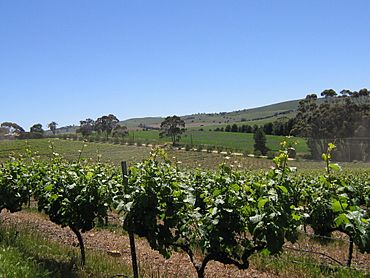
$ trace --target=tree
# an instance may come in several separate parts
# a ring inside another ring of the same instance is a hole
[[[171,137],[172,143],[174,146],[178,140],[179,141],[181,137],[180,134],[182,134],[185,130],[185,122],[179,117],[175,115],[174,116],[170,116],[166,117],[164,121],[161,124],[161,130],[160,135],[161,137],[166,136]]]
[[[126,126],[117,125],[113,130],[113,132],[112,136],[114,137],[123,138],[128,135],[128,130]]]
[[[83,137],[86,137],[92,134],[92,131],[93,133],[95,123],[93,119],[88,118],[85,120],[80,121],[80,126],[78,130],[77,128],[77,132],[81,133]]]
[[[282,136],[288,136],[290,135],[293,128],[294,123],[294,119],[290,119],[286,117],[281,117],[283,118],[279,118],[272,123],[272,133],[269,133],[265,131],[266,134],[270,134]]]
[[[119,122],[118,118],[112,114],[107,115],[109,116],[103,116],[99,118],[95,121],[95,127],[94,125],[95,130],[99,132],[99,133],[104,132],[106,133],[106,138],[108,138],[112,131]]]
[[[254,139],[255,143],[254,146],[254,150],[257,151],[261,152],[262,155],[266,155],[268,149],[266,146],[266,138],[265,134],[263,130],[263,128],[257,128],[257,129],[254,134]]]
[[[39,124],[35,124],[30,128],[30,132],[39,133],[43,133],[44,131],[42,128],[42,124],[41,124],[37,123]]]
[[[252,126],[248,125],[243,125],[243,132],[246,133],[253,133],[252,128]]]
[[[263,129],[265,133],[266,134],[271,135],[273,130],[273,123],[269,122],[270,123],[265,123],[263,127]]]
[[[48,124],[48,127],[52,132],[54,136],[56,132],[56,128],[58,124],[56,122],[52,121],[52,122]]]
[[[238,132],[238,126],[235,124],[234,123],[231,127],[231,132]]]
[[[346,97],[352,95],[352,92],[351,91],[347,89],[342,89],[344,90],[340,91],[340,93],[342,97]]]
[[[252,133],[255,133],[259,127],[257,124],[254,124],[252,127]]]
[[[321,97],[322,96],[326,98],[334,97],[337,96],[337,92],[336,94],[335,90],[331,89],[327,89],[325,90],[321,93]]]
[[[359,90],[358,95],[359,93],[359,97],[366,97],[370,95],[370,91],[366,88],[362,88],[364,89]]]
[[[22,127],[15,123],[11,122],[3,122],[1,125],[1,127],[6,129],[6,135],[11,136],[19,136],[25,132],[25,131]]]
[[[313,158],[319,159],[322,153],[325,153],[329,142],[335,141],[338,149],[333,153],[333,157],[337,160],[346,161],[355,160],[369,160],[369,155],[368,150],[370,145],[369,140],[358,135],[363,134],[362,129],[367,127],[370,116],[370,100],[367,89],[361,89],[359,92],[347,90],[341,90],[341,96],[337,97],[333,90],[326,90],[321,94],[326,97],[326,101],[322,102],[317,101],[317,96],[313,94],[307,96],[305,100],[300,101],[297,114],[295,118],[295,122],[292,134],[306,137]]]
[[[44,131],[42,127],[42,124],[38,123],[39,124],[35,124],[30,128],[30,132],[31,138],[39,138],[43,137]]]

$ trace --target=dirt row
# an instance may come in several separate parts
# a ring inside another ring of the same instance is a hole
[[[145,240],[139,238],[136,242],[137,253],[140,270],[149,277],[197,277],[194,269],[188,257],[185,253],[174,253],[170,259],[166,260],[156,251],[152,250]],[[22,212],[12,213],[2,212],[1,217],[2,224],[10,224],[22,226],[27,226],[34,229],[48,239],[71,246],[78,248],[78,244],[75,234],[68,228],[62,228],[48,220],[45,216],[37,213],[21,211]],[[91,249],[100,250],[116,256],[116,260],[124,261],[125,264],[130,265],[131,261],[128,236],[118,232],[101,229],[94,229],[83,234],[86,250]],[[206,269],[206,277],[231,277],[235,278],[242,277],[259,277],[263,278],[268,277],[279,277],[273,274],[259,271],[252,266],[248,270],[242,271],[232,266],[228,266],[215,262],[210,262]]]
[[[152,250],[145,239],[136,239],[136,246],[139,265],[140,270],[143,277],[192,277],[197,278],[196,273],[186,253],[174,253],[170,259],[166,260],[156,251]],[[78,242],[74,233],[68,228],[63,228],[53,223],[44,215],[36,212],[24,211],[13,213],[3,212],[1,214],[1,222],[5,225],[14,225],[22,227],[28,227],[36,231],[47,239],[75,247],[78,251]],[[121,229],[111,231],[104,229],[94,229],[83,234],[86,249],[100,250],[110,255],[118,262],[123,262],[127,267],[131,265],[130,249],[128,236],[119,230]],[[286,250],[297,249],[316,252],[316,259],[327,264],[333,263],[329,256],[341,262],[345,265],[348,254],[346,245],[348,240],[344,234],[334,234],[333,244],[327,245],[323,245],[311,240],[308,236],[294,244],[286,243]],[[273,271],[260,266],[263,270],[259,270],[255,264],[251,263],[247,270],[241,271],[235,267],[225,265],[212,261],[207,265],[206,272],[206,277],[228,277],[232,278],[251,277],[259,277],[263,278],[268,277],[282,277],[282,275]],[[370,254],[362,254],[355,248],[353,256],[353,267],[370,270]],[[118,216],[114,214],[110,216],[110,223],[120,223]],[[288,277],[296,277],[303,278],[302,274],[289,273]],[[294,255],[304,256],[301,252],[289,251]]]

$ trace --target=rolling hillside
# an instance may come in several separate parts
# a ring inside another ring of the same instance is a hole
[[[284,117],[282,116],[290,117],[294,116],[300,100],[293,100],[255,108],[230,112],[210,113],[203,113],[181,116],[181,118],[185,121],[186,127],[213,126],[244,122],[247,124],[253,123],[262,123],[268,121],[272,121],[279,117]],[[148,117],[144,118],[135,118],[126,120],[121,123],[131,129],[144,126],[158,128],[163,120],[165,118],[159,117]]]

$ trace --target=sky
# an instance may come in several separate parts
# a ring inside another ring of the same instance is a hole
[[[288,100],[303,98],[310,93],[318,93],[329,88],[358,90],[365,87],[369,88],[370,74],[370,0],[191,0],[111,0],[107,1],[85,0],[0,0],[0,122],[9,121],[16,122],[28,130],[34,123],[42,123],[45,129],[48,122],[55,121],[61,126],[78,124],[80,120],[98,117],[112,113],[122,120],[135,117],[179,115],[230,111],[256,107]]]

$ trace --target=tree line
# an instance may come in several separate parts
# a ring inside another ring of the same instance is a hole
[[[266,123],[261,126],[255,125],[251,126],[246,124],[240,125],[235,124],[224,127],[217,127],[214,131],[253,133],[263,141],[264,134],[270,135],[291,136],[289,135],[300,136],[306,138],[310,151],[311,158],[316,159],[320,159],[322,153],[326,151],[327,146],[329,142],[335,142],[337,146],[336,150],[333,154],[333,159],[340,161],[370,161],[370,91],[364,88],[357,91],[353,91],[345,89],[338,93],[332,89],[327,89],[320,93],[321,99],[315,94],[307,94],[306,98],[300,101],[296,116],[293,118],[282,117],[273,122]],[[268,151],[261,142],[259,147],[255,146],[255,150],[259,150],[263,154]]]
[[[119,120],[114,114],[108,114],[110,115],[105,115],[94,120],[90,118],[80,121],[80,126],[76,132],[81,133],[83,137],[87,137],[93,134],[94,132],[98,134],[98,136],[104,136],[107,138],[110,136],[123,138],[129,134],[128,130],[126,126],[119,124]]]
[[[337,149],[333,154],[333,158],[340,161],[351,161],[355,160],[364,161],[370,161],[370,99],[368,89],[365,88],[358,91],[342,90],[339,94],[332,89],[324,90],[321,94],[324,100],[319,101],[317,94],[308,94],[304,100],[300,101],[292,133],[306,138],[313,158],[320,159],[321,153],[325,152],[328,142],[335,142]]]
[[[245,124],[239,125],[237,124],[227,125],[224,127],[216,127],[213,131],[224,132],[229,132],[250,133],[256,133],[257,129],[262,128],[262,129],[266,135],[271,135],[286,136],[290,135],[293,128],[294,123],[294,119],[291,119],[286,117],[282,117],[273,122],[269,122],[264,124],[260,126],[256,124],[252,125]]]
[[[118,137],[123,137],[128,135],[127,127],[119,124],[119,120],[114,114],[108,114],[110,115],[105,115],[94,120],[89,118],[80,121],[80,125],[77,129],[76,132],[81,134],[83,137],[87,137],[95,133],[100,136],[104,135],[107,139],[109,136]],[[0,138],[7,138],[11,139],[15,138],[20,139],[33,139],[40,138],[44,137],[46,133],[43,128],[42,124],[38,123],[31,126],[29,132],[19,125],[14,122],[3,122],[0,126]],[[57,129],[58,123],[52,120],[47,126],[54,136],[57,134]]]
[[[25,131],[21,126],[14,122],[3,122],[0,126],[0,139],[5,138],[9,138],[9,139],[13,138],[24,139],[33,139],[40,138],[44,137],[45,131],[43,128],[42,124],[38,123],[31,126],[29,132]],[[53,134],[54,136],[56,133],[57,126],[58,124],[56,122],[52,121],[47,125],[49,129]]]

